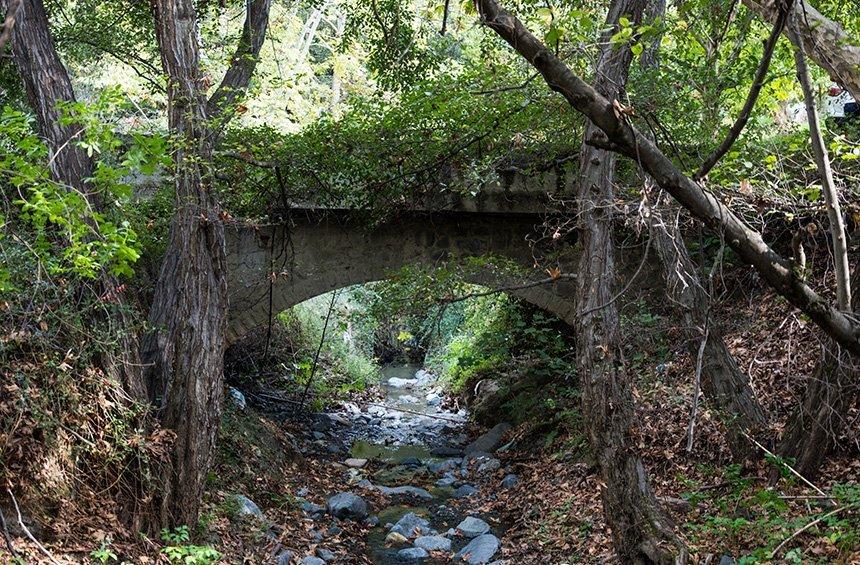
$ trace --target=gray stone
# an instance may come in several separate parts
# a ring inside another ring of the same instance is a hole
[[[349,458],[345,460],[344,464],[349,467],[356,468],[362,468],[367,464],[368,460],[359,458]]]
[[[465,498],[473,495],[477,493],[477,489],[471,485],[465,484],[455,489],[454,494],[455,498]]]
[[[401,517],[395,525],[391,528],[390,532],[396,533],[408,538],[410,538],[428,533],[436,533],[429,527],[429,521],[420,517],[413,512],[409,512]]]
[[[501,486],[507,489],[512,488],[519,483],[519,477],[515,474],[507,474],[501,482]]]
[[[462,461],[462,459],[447,459],[447,460],[436,462],[432,462],[427,465],[428,470],[432,473],[438,474],[450,471],[458,467]]]
[[[324,433],[323,432],[314,430],[312,434],[316,440],[321,440],[325,438],[326,437]]]
[[[410,467],[416,467],[421,465],[421,461],[419,458],[412,456],[414,457],[407,457],[402,460],[401,464]]]
[[[437,480],[435,484],[439,487],[447,487],[452,486],[457,483],[458,480],[454,477],[450,475],[446,475],[446,476]]]
[[[500,543],[496,536],[489,534],[483,534],[475,538],[458,552],[454,559],[458,561],[463,561],[471,565],[481,565],[489,563],[500,547]]]
[[[252,516],[256,518],[263,519],[264,517],[263,513],[259,507],[251,500],[243,495],[238,494],[234,497],[239,506],[237,513],[241,516]]]
[[[240,410],[245,410],[246,406],[247,406],[246,399],[243,393],[237,389],[233,387],[229,387],[228,392],[233,401],[234,405]]]
[[[369,527],[373,527],[377,526],[380,522],[379,516],[373,515],[365,519],[364,523]]]
[[[719,565],[734,565],[735,563],[734,559],[729,555],[725,554],[720,557]]]
[[[325,565],[325,561],[317,557],[313,556],[305,556],[300,563],[302,565]]]
[[[420,400],[416,397],[411,395],[405,395],[401,397],[400,396],[400,401],[404,403],[411,404],[418,404]]]
[[[457,527],[457,529],[464,537],[473,538],[488,533],[490,530],[490,526],[486,522],[479,518],[473,516],[469,516],[462,521]]]
[[[426,490],[418,487],[410,486],[386,487],[388,486],[377,486],[376,488],[384,494],[391,496],[406,495],[429,500],[433,499],[433,495]]]
[[[437,535],[432,536],[421,536],[415,539],[414,544],[415,546],[423,549],[429,552],[436,551],[440,551],[447,552],[451,550],[451,540],[445,537]]]
[[[294,556],[294,552],[288,550],[284,550],[278,554],[277,558],[277,565],[290,565]]]
[[[327,562],[336,560],[336,555],[331,551],[327,549],[323,548],[316,548],[316,555],[320,558]]]
[[[366,502],[360,497],[351,493],[342,492],[329,498],[327,502],[327,508],[330,514],[338,518],[344,519],[363,520],[368,514],[368,508]]]
[[[500,468],[501,464],[500,460],[492,458],[486,461],[485,461],[479,465],[478,470],[479,473],[485,474],[494,472]]]
[[[429,392],[425,397],[426,402],[430,406],[437,406],[441,404],[443,399],[444,398],[435,392]]]
[[[426,550],[417,547],[401,549],[397,554],[398,559],[401,561],[410,561],[427,558],[429,555]]]
[[[326,508],[320,505],[311,502],[305,501],[300,504],[300,509],[306,513],[312,516],[318,516],[323,514],[326,510]]]
[[[403,388],[416,386],[415,385],[419,382],[415,379],[405,379],[396,377],[388,378],[387,384],[392,387],[397,388]]]
[[[500,445],[503,435],[511,428],[511,424],[504,422],[496,425],[490,430],[470,444],[463,451],[468,454],[474,452],[481,451],[491,453]]]

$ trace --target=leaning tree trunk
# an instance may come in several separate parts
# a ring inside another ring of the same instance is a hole
[[[75,141],[82,138],[83,132],[80,125],[61,122],[60,104],[75,102],[76,98],[68,73],[57,52],[50,33],[49,24],[42,0],[23,0],[19,2],[2,0],[3,8],[17,7],[16,21],[13,29],[12,46],[13,58],[23,82],[29,103],[35,114],[39,130],[50,152],[50,169],[54,180],[80,192],[93,209],[101,211],[110,206],[86,181],[92,176],[95,166],[93,159]],[[140,400],[145,396],[140,374],[137,337],[133,330],[121,295],[116,291],[119,285],[115,277],[103,272],[96,285],[95,292],[103,308],[96,312],[93,322],[101,327],[108,326],[120,339],[116,352],[104,351],[98,361],[104,371],[121,383],[131,397]]]
[[[664,218],[657,210],[653,210],[649,218],[650,233],[659,256],[668,291],[681,317],[685,340],[688,344],[688,349],[695,366],[700,352],[701,340],[707,339],[702,350],[701,383],[705,395],[719,413],[725,427],[729,447],[736,458],[745,459],[755,453],[752,445],[744,435],[762,428],[767,424],[766,416],[751,387],[748,378],[741,370],[725,343],[718,325],[710,314],[711,299],[688,252],[677,224],[670,219]]]
[[[612,231],[613,223],[615,154],[583,143],[581,154],[581,176],[577,203],[582,251],[577,278],[577,368],[582,388],[583,419],[602,480],[605,484],[603,495],[604,516],[611,528],[616,552],[623,563],[671,563],[679,548],[670,522],[660,509],[648,483],[642,461],[632,450],[630,435],[634,414],[631,376],[624,362],[621,344],[619,316],[613,299],[616,275]],[[602,36],[602,49],[596,72],[595,89],[611,100],[619,99],[626,80],[632,56],[629,46],[615,47],[610,40],[621,16],[627,14],[638,26],[647,0],[613,0],[607,20],[609,31]],[[584,137],[588,140],[597,127],[589,123]]]
[[[827,339],[822,347],[822,356],[815,368],[804,392],[802,402],[790,418],[781,442],[779,452],[786,459],[793,462],[793,467],[804,476],[811,478],[817,475],[826,456],[844,426],[849,409],[857,396],[860,379],[860,360],[840,347],[833,340]],[[853,283],[855,291],[852,298],[852,310],[860,313],[860,293],[855,290],[860,287],[860,266],[854,268]]]
[[[176,433],[172,455],[162,475],[164,486],[159,493],[158,526],[196,524],[206,478],[213,456],[221,410],[227,303],[224,224],[205,171],[212,153],[206,125],[206,101],[202,86],[196,30],[196,16],[193,0],[153,0],[157,37],[164,69],[168,79],[168,122],[176,143],[173,158],[175,165],[176,210],[150,313],[153,333],[147,336],[144,349],[150,391],[159,406],[163,426]]]

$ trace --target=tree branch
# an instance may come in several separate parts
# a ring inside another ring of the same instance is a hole
[[[249,84],[259,59],[259,54],[265,39],[271,4],[271,0],[246,0],[246,16],[243,27],[243,31],[229,67],[220,84],[207,103],[207,117],[220,119],[225,110],[229,108],[243,95]]]
[[[698,181],[706,176],[709,172],[729,150],[738,138],[748,121],[764,83],[768,72],[774,49],[785,25],[790,4],[793,0],[781,0],[779,11],[771,32],[764,46],[764,52],[756,71],[754,80],[740,114],[730,129],[726,137],[717,149],[706,158],[697,172],[693,175],[693,180]]]
[[[550,88],[562,94],[573,108],[586,116],[605,133],[609,141],[617,145],[616,151],[638,162],[647,173],[667,192],[712,230],[722,233],[729,245],[743,261],[753,266],[768,284],[795,306],[804,312],[840,344],[855,355],[860,356],[860,321],[841,312],[794,275],[791,262],[782,257],[765,243],[761,234],[748,226],[714,195],[685,175],[648,138],[627,122],[623,114],[617,114],[613,104],[575,74],[524,27],[518,19],[503,10],[495,0],[476,0],[483,24],[496,32],[540,72]]]

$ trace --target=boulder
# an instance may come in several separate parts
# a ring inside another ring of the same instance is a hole
[[[456,528],[464,537],[471,538],[475,538],[489,532],[491,527],[486,522],[479,518],[473,516],[469,516],[462,521]]]
[[[238,504],[238,508],[237,512],[239,516],[251,516],[256,518],[263,519],[264,517],[263,513],[259,507],[251,500],[243,495],[239,494],[234,498]]]
[[[436,551],[440,551],[447,552],[451,550],[451,540],[442,536],[435,535],[433,536],[421,536],[415,539],[414,544],[416,547],[421,548],[429,552]]]
[[[397,556],[400,561],[410,561],[427,558],[429,555],[425,549],[414,547],[410,548],[403,549],[398,552]]]
[[[333,516],[342,519],[362,520],[368,516],[368,508],[366,502],[360,497],[351,493],[343,492],[329,498],[327,502],[327,508],[329,513]]]
[[[465,484],[455,489],[454,494],[455,498],[465,498],[473,495],[477,493],[477,489],[471,485]]]
[[[247,404],[246,399],[243,393],[237,389],[233,387],[229,387],[228,392],[233,401],[233,404],[240,410],[245,410]]]
[[[456,554],[455,560],[465,562],[471,565],[483,565],[489,563],[500,547],[500,543],[496,536],[489,534],[484,534],[476,537]]]
[[[412,512],[409,512],[400,518],[396,524],[391,528],[390,533],[396,533],[408,538],[431,533],[436,534],[431,528],[428,521]]]
[[[376,486],[377,489],[384,494],[391,496],[406,495],[429,500],[433,499],[433,495],[426,490],[422,488],[411,486],[400,486],[396,487]]]
[[[503,422],[495,426],[466,447],[463,451],[467,454],[475,452],[483,452],[492,453],[501,443],[503,435],[511,428],[511,424]]]

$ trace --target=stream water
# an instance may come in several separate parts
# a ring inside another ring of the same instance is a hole
[[[327,431],[328,438],[341,441],[350,453],[345,462],[348,482],[360,496],[362,489],[374,489],[389,495],[390,506],[375,509],[377,514],[368,518],[378,523],[368,533],[369,559],[380,565],[411,563],[450,563],[452,555],[460,551],[460,562],[487,563],[498,549],[499,541],[490,531],[490,526],[475,516],[465,523],[464,519],[471,515],[470,500],[478,491],[470,483],[487,463],[492,472],[499,468],[499,462],[488,454],[462,457],[468,439],[463,430],[468,417],[467,411],[446,409],[442,391],[432,374],[415,364],[384,366],[381,386],[384,399],[360,407],[350,403],[344,404],[341,411],[326,416],[340,423]],[[463,524],[479,524],[473,532]]]

